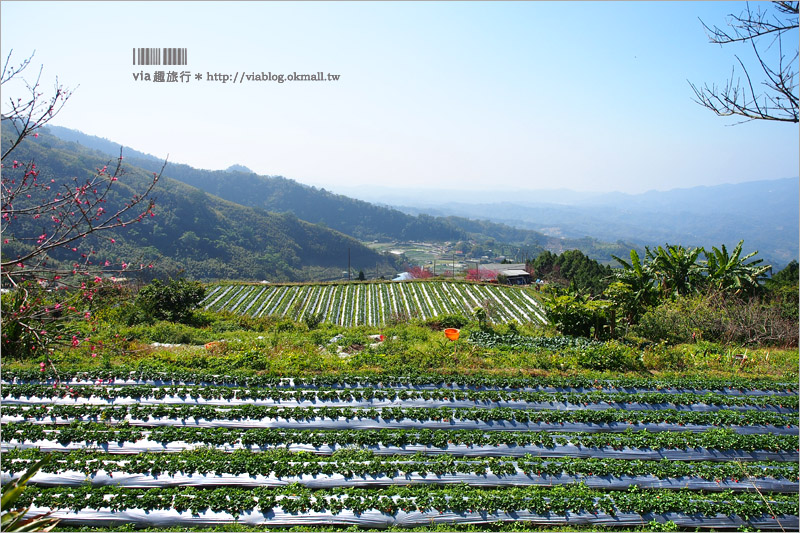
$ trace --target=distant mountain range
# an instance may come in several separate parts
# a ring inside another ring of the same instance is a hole
[[[759,256],[778,269],[799,256],[800,224],[800,181],[797,177],[662,191],[651,191],[641,194],[607,193],[580,193],[566,190],[544,191],[491,191],[480,195],[481,200],[477,202],[475,193],[467,191],[429,191],[371,188],[347,189],[365,199],[393,206],[409,214],[427,214],[437,216],[468,216],[541,232],[554,237],[575,238],[590,235],[598,240],[611,241],[623,240],[638,247],[661,245],[666,243],[710,247],[725,244],[730,248],[744,238],[744,249],[750,251],[759,250]],[[453,200],[434,202],[434,198],[454,198]]]
[[[733,246],[743,238],[745,251],[759,250],[759,256],[779,268],[798,257],[798,179],[787,179],[629,195],[620,193],[578,193],[566,190],[542,191],[453,191],[432,191],[363,187],[348,192],[381,204],[359,200],[279,176],[261,176],[238,164],[220,172],[196,169],[187,165],[170,163],[165,171],[164,192],[159,185],[158,204],[177,217],[156,221],[168,237],[162,242],[142,239],[138,246],[150,246],[176,265],[207,262],[190,270],[195,277],[306,279],[313,270],[318,280],[321,269],[342,269],[342,246],[359,249],[359,260],[372,271],[376,261],[388,261],[344,235],[364,241],[379,240],[444,242],[474,241],[521,246],[531,255],[546,249],[557,252],[577,248],[596,260],[611,262],[611,255],[627,256],[630,249],[667,243],[689,246]],[[53,135],[39,137],[68,157],[88,158],[93,161],[120,155],[120,144],[65,128],[49,126],[46,130]],[[125,162],[146,172],[159,171],[163,160],[125,146]],[[207,257],[177,246],[191,241],[204,250],[215,249],[208,242],[224,247],[239,246],[233,263],[214,254]],[[264,224],[273,229],[267,249],[248,250],[248,240]],[[284,238],[279,222],[296,225]],[[265,257],[270,257],[263,268],[255,266]],[[310,250],[317,250],[320,257],[310,257]],[[204,275],[199,275],[209,265],[215,265]]]
[[[477,217],[469,215],[440,217],[407,214],[397,209],[373,204],[300,183],[281,176],[264,176],[255,174],[240,165],[233,165],[225,171],[198,170],[189,165],[170,163],[165,174],[172,178],[224,199],[243,205],[279,213],[290,212],[302,220],[340,231],[364,241],[382,240],[403,241],[453,242],[474,240],[508,244],[525,250],[530,256],[547,249],[558,252],[568,249],[579,249],[594,259],[609,262],[613,253],[627,255],[633,244],[623,242],[605,243],[588,237],[568,238],[548,236],[541,232],[487,221],[475,221]],[[111,157],[120,155],[120,144],[61,127],[48,127],[49,131],[61,138],[101,152]],[[125,147],[123,151],[127,163],[152,172],[158,171],[164,162],[159,158]]]

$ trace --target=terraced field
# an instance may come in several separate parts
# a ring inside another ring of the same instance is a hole
[[[297,379],[200,375],[118,374],[110,372],[68,376],[70,391],[32,373],[2,373],[2,477],[5,484],[48,451],[55,457],[30,481],[37,487],[24,495],[33,512],[51,511],[67,526],[198,526],[231,523],[270,527],[354,525],[372,527],[524,521],[534,524],[594,524],[638,526],[671,521],[683,527],[798,529],[798,397],[796,384],[751,381],[622,379],[605,381],[563,378],[519,379],[421,376],[414,379],[358,376]]]
[[[444,314],[464,314],[470,317],[475,307],[491,307],[490,321],[545,322],[544,314],[530,289],[470,283],[439,281],[405,282],[287,285],[218,284],[207,287],[207,296],[201,304],[205,309],[217,311],[223,310],[255,317],[266,316],[280,316],[298,320],[313,314],[321,314],[325,321],[343,326],[382,325],[392,316],[405,316],[425,319]]]

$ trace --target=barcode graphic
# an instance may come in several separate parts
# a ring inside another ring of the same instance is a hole
[[[187,48],[133,48],[133,65],[187,65]]]

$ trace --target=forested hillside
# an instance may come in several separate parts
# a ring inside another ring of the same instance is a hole
[[[292,212],[300,219],[332,228],[362,240],[435,241],[458,241],[471,240],[481,242],[491,241],[525,247],[530,256],[546,249],[557,252],[575,248],[598,260],[611,262],[611,255],[626,254],[632,246],[629,242],[605,243],[592,238],[562,238],[485,220],[474,220],[464,217],[435,217],[424,214],[410,215],[395,209],[373,204],[302,184],[280,176],[263,176],[245,171],[247,167],[233,165],[224,171],[201,170],[182,164],[170,164],[165,175],[209,193],[239,204],[275,212]],[[50,127],[51,131],[62,139],[77,142],[111,156],[118,155],[120,147],[117,143],[64,128]],[[162,162],[152,156],[125,147],[126,159],[130,164],[152,171],[158,171]],[[490,218],[482,213],[480,218]]]
[[[349,249],[353,268],[374,268],[380,262],[389,273],[394,271],[383,257],[342,233],[302,221],[292,214],[274,214],[261,209],[234,204],[168,177],[169,172],[165,172],[153,194],[156,201],[154,216],[135,224],[96,236],[89,236],[99,264],[108,261],[116,265],[127,263],[154,263],[153,275],[175,275],[182,273],[197,279],[249,279],[290,280],[340,277],[347,266]],[[40,180],[54,180],[52,188],[69,186],[73,178],[87,176],[109,163],[109,158],[89,149],[59,139],[43,132],[38,138],[27,140],[14,151],[17,160],[34,160],[40,172]],[[136,193],[142,191],[163,162],[153,172],[138,168],[125,158],[125,174],[112,189],[105,209],[110,211]],[[24,238],[35,238],[43,229],[21,222],[8,224],[4,231],[3,257],[14,257],[25,245]],[[59,260],[72,259],[68,250],[56,250],[50,255]]]
[[[259,208],[274,212],[292,212],[299,218],[315,224],[321,224],[363,240],[385,239],[402,240],[432,240],[441,241],[465,239],[467,233],[442,220],[424,215],[419,217],[405,214],[398,210],[379,206],[305,185],[280,176],[262,176],[249,172],[238,171],[234,166],[225,171],[214,171],[197,169],[185,164],[170,164],[167,173],[169,177],[230,201],[247,206]],[[62,128],[53,128],[53,132],[62,138],[78,142],[111,155],[118,154],[119,146],[112,142]],[[127,160],[132,164],[150,171],[158,171],[162,162],[149,155],[126,149]]]

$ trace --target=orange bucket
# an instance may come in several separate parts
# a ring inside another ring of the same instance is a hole
[[[458,339],[460,334],[459,330],[454,328],[449,328],[444,330],[445,336],[449,339],[454,341]]]

